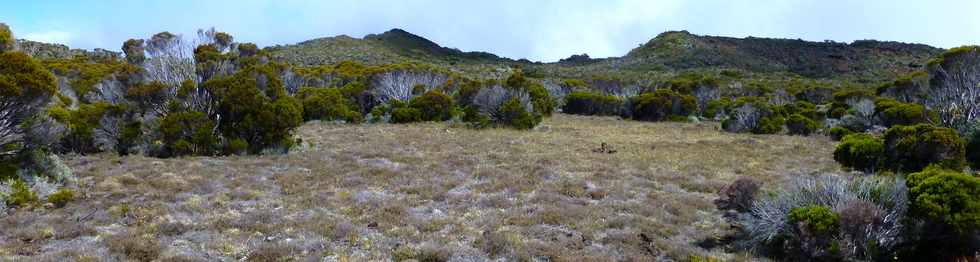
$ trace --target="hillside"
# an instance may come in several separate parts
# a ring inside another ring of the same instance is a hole
[[[799,40],[764,38],[738,38],[695,35],[685,31],[668,32],[661,34],[621,57],[593,59],[585,55],[575,55],[557,62],[543,64],[505,58],[482,52],[466,52],[444,47],[424,38],[399,29],[395,29],[379,35],[369,35],[361,39],[342,36],[317,39],[291,45],[266,48],[274,56],[295,64],[308,65],[330,64],[345,60],[350,60],[370,64],[398,63],[407,61],[453,67],[462,71],[473,71],[466,67],[483,66],[504,67],[514,65],[520,65],[546,72],[544,77],[575,77],[592,74],[609,74],[637,72],[641,74],[652,71],[665,72],[696,69],[701,70],[717,68],[741,70],[758,73],[791,73],[809,78],[828,79],[841,79],[864,83],[879,83],[922,68],[928,60],[944,50],[925,45],[869,40],[856,41],[850,44],[833,42],[810,42]]]

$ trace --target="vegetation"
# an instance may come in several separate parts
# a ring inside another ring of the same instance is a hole
[[[654,92],[641,95],[636,98],[632,103],[634,105],[632,115],[634,119],[645,121],[663,121],[667,120],[676,121],[682,121],[695,112],[697,106],[694,97],[687,95],[683,95],[670,90],[662,89]]]
[[[588,92],[572,92],[566,96],[566,100],[562,110],[563,113],[585,115],[601,115],[612,116],[619,115],[624,105],[624,101],[618,97],[602,95]]]
[[[886,160],[885,152],[886,148],[882,140],[867,134],[860,133],[844,136],[840,143],[834,151],[834,160],[840,163],[844,166],[871,173],[879,169]]]
[[[916,172],[934,164],[953,170],[962,170],[965,165],[965,143],[954,129],[936,127],[929,125],[920,124],[913,126],[898,126],[888,129],[883,138],[887,160],[891,169],[908,172]]]

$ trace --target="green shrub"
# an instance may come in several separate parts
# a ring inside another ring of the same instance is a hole
[[[173,112],[163,117],[160,121],[160,130],[163,136],[163,141],[166,152],[162,152],[164,157],[171,156],[194,155],[210,155],[215,153],[218,148],[219,139],[215,133],[215,124],[205,113],[193,111],[185,112]]]
[[[411,108],[417,109],[420,113],[420,121],[443,121],[451,119],[452,117],[451,111],[454,106],[454,103],[451,97],[436,89],[435,89],[415,98],[409,103]]]
[[[84,153],[95,153],[101,151],[96,145],[94,135],[95,129],[99,127],[101,119],[107,115],[114,116],[124,114],[128,109],[125,105],[119,104],[111,104],[107,102],[102,101],[91,104],[81,104],[76,110],[69,110],[62,107],[53,107],[48,109],[48,114],[57,121],[67,126],[68,132],[62,139],[60,143],[63,150],[67,152]]]
[[[258,153],[266,149],[279,149],[288,150],[286,141],[291,141],[292,131],[303,123],[303,104],[297,99],[287,96],[281,80],[277,76],[275,67],[270,64],[265,66],[249,66],[240,70],[233,75],[224,77],[217,77],[204,83],[204,88],[212,92],[215,96],[217,103],[217,113],[221,115],[219,126],[222,135],[227,139],[243,139],[249,146],[249,153]]]
[[[765,99],[758,97],[741,97],[733,102],[728,116],[722,123],[722,128],[729,132],[741,133],[748,132],[756,134],[774,134],[782,132],[786,120],[776,112],[768,103]]]
[[[392,110],[391,123],[407,123],[418,122],[422,121],[422,111],[416,108],[408,107],[402,107]]]
[[[308,121],[313,120],[342,120],[350,122],[358,122],[360,118],[360,113],[352,110],[352,103],[341,93],[340,89],[334,88],[301,88],[296,96],[301,102],[303,106],[303,118]]]
[[[884,136],[884,141],[887,159],[890,168],[897,171],[916,172],[932,164],[936,164],[952,170],[962,170],[965,165],[965,150],[966,144],[954,129],[936,127],[929,125],[921,124],[914,126],[896,126],[887,130]]]
[[[934,122],[934,117],[929,114],[929,113],[923,105],[908,103],[904,103],[890,99],[878,99],[875,103],[875,110],[877,113],[879,118],[885,126],[890,127],[896,125],[911,125]]]
[[[69,189],[62,189],[52,194],[47,197],[48,202],[53,204],[56,207],[64,207],[67,203],[71,201],[75,198],[75,192]]]
[[[883,141],[870,135],[862,133],[846,135],[834,151],[834,160],[846,167],[867,172],[874,172],[882,163],[886,159],[885,152],[885,147]]]
[[[623,100],[615,96],[609,96],[588,92],[580,92],[572,92],[565,97],[566,101],[562,109],[563,113],[583,115],[619,115],[624,103]]]
[[[647,121],[662,121],[671,119],[672,116],[678,116],[685,117],[694,113],[697,107],[694,97],[687,95],[682,95],[669,89],[663,89],[641,95],[635,98],[633,113],[633,118],[638,120]]]
[[[534,128],[542,120],[538,117],[536,117],[531,113],[526,111],[517,98],[513,98],[502,104],[500,111],[503,116],[504,123],[511,127],[518,129],[525,130]]]
[[[551,98],[549,93],[545,87],[539,83],[535,82],[528,85],[527,91],[530,96],[535,112],[541,116],[545,117],[550,116],[553,112],[556,105],[555,101]]]
[[[976,170],[980,170],[980,131],[975,131],[972,135],[967,146],[966,151],[966,156],[967,160],[972,168]]]
[[[787,218],[790,223],[799,225],[802,224],[809,233],[820,235],[829,235],[836,234],[840,228],[840,216],[825,206],[818,205],[796,208],[791,210]]]
[[[11,193],[7,197],[6,201],[7,205],[30,209],[39,205],[39,199],[36,193],[31,191],[27,183],[20,179],[16,179],[11,186]]]
[[[228,154],[235,155],[242,155],[247,154],[249,146],[248,142],[244,140],[239,138],[235,138],[230,141],[227,146],[226,150]]]
[[[910,212],[913,216],[935,222],[947,225],[959,233],[965,233],[980,229],[980,179],[957,171],[946,170],[938,166],[930,166],[921,172],[910,174],[907,183],[909,188]]]
[[[836,141],[840,141],[844,137],[853,133],[855,133],[854,132],[846,128],[840,127],[834,127],[827,131],[827,135],[831,137],[832,140]]]
[[[720,99],[712,100],[708,102],[706,107],[703,111],[703,116],[709,118],[715,118],[723,115],[727,113],[731,108],[733,101],[729,98],[722,98]]]
[[[0,23],[0,52],[4,52],[13,50],[16,43],[16,39],[14,38],[9,26],[3,23]]]
[[[820,128],[820,124],[813,120],[798,113],[792,115],[788,118],[786,122],[786,126],[790,134],[799,135],[809,135],[813,133]]]

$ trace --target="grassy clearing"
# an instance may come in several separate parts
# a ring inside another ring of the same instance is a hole
[[[698,241],[724,236],[730,229],[712,203],[718,189],[740,176],[753,176],[771,185],[791,176],[840,171],[831,157],[834,143],[823,137],[764,136],[723,133],[715,123],[646,123],[608,118],[555,115],[533,131],[466,129],[439,123],[396,125],[348,125],[308,123],[297,131],[304,142],[301,148],[284,156],[204,157],[165,159],[103,155],[65,157],[78,175],[79,199],[60,209],[16,212],[0,219],[0,256],[17,260],[100,260],[104,259],[275,260],[283,256],[350,261],[401,259],[503,260],[585,260],[614,261],[687,260],[691,255],[736,260],[754,260],[751,256],[698,247]]]

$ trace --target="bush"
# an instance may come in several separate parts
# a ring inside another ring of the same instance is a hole
[[[160,130],[162,134],[165,152],[161,152],[163,157],[190,155],[210,155],[216,152],[218,148],[219,139],[215,133],[215,124],[207,115],[201,112],[191,111],[186,112],[173,112],[167,115],[160,120]]]
[[[4,23],[0,23],[0,52],[12,51],[16,45],[16,39],[14,38],[9,26]]]
[[[854,133],[854,132],[846,128],[840,127],[834,127],[827,131],[827,135],[831,137],[831,139],[835,141],[839,141],[843,139],[846,136]]]
[[[841,249],[840,245],[834,238],[839,234],[841,225],[840,216],[826,206],[820,205],[813,205],[809,206],[801,207],[791,209],[787,219],[793,229],[793,233],[787,240],[787,244],[794,253],[803,254],[799,257],[810,258],[815,258],[819,260],[835,260],[839,259]]]
[[[498,86],[494,86],[481,89],[474,98],[473,103],[475,109],[496,125],[501,126],[512,127],[520,129],[529,129],[535,127],[541,120],[541,116],[537,114],[531,101],[530,96],[526,92],[519,89],[509,89]],[[468,116],[467,119],[476,120],[484,119],[481,117]]]
[[[946,170],[938,166],[931,166],[920,172],[909,175],[908,181],[910,205],[909,212],[911,216],[925,221],[918,234],[913,235],[917,240],[918,244],[916,248],[919,256],[923,258],[931,257],[946,260],[957,257],[974,255],[974,251],[979,247],[975,235],[980,226],[980,179],[956,171]]]
[[[66,204],[74,199],[75,195],[74,191],[67,189],[62,189],[52,194],[47,197],[48,202],[53,204],[54,206],[59,208],[65,206]]]
[[[765,100],[757,97],[742,97],[733,102],[733,108],[726,119],[722,123],[722,127],[725,131],[738,133],[749,132],[756,134],[773,134],[782,132],[785,119],[775,113]]]
[[[887,99],[878,99],[875,103],[875,109],[882,124],[888,127],[896,125],[911,125],[934,122],[938,122],[933,116],[932,117],[923,105],[908,103],[903,103],[895,100]]]
[[[738,212],[748,212],[755,199],[757,193],[761,187],[761,182],[755,179],[747,177],[740,177],[731,184],[724,187],[718,192],[719,198],[714,201],[719,210],[734,210]]]
[[[730,109],[732,105],[733,101],[729,98],[722,98],[720,99],[712,100],[708,102],[706,107],[703,111],[703,116],[709,118],[715,118],[726,115]]]
[[[502,121],[512,127],[524,130],[530,129],[536,126],[541,120],[540,118],[536,117],[526,110],[525,108],[517,98],[512,98],[503,104],[500,110],[503,116]]]
[[[818,235],[827,235],[836,233],[840,228],[840,219],[839,215],[830,210],[827,206],[815,205],[813,206],[802,207],[792,209],[787,219],[790,223],[803,226],[808,232]]]
[[[273,149],[288,150],[293,130],[303,123],[303,104],[297,99],[287,96],[282,82],[277,75],[273,66],[250,66],[243,69],[230,76],[216,78],[209,80],[203,84],[204,88],[214,94],[217,102],[217,113],[221,115],[218,125],[222,135],[227,139],[241,139],[248,143],[250,153],[258,153],[267,149]]]
[[[966,144],[953,129],[936,127],[929,125],[922,124],[914,126],[896,126],[887,130],[884,136],[884,142],[889,168],[898,171],[917,172],[932,164],[936,164],[952,170],[962,170],[965,165],[965,150]]]
[[[885,147],[883,141],[870,135],[862,133],[846,135],[834,151],[834,160],[846,167],[866,172],[875,172],[886,158],[885,153]]]
[[[336,88],[301,88],[296,96],[303,105],[303,118],[308,121],[313,120],[342,120],[350,122],[358,122],[360,118],[360,113],[352,109],[352,103]]]
[[[407,123],[418,122],[422,121],[422,111],[416,108],[408,107],[402,107],[392,110],[391,123]]]
[[[454,106],[454,103],[451,97],[436,89],[425,93],[411,100],[409,106],[420,111],[420,121],[443,121],[451,119],[452,117],[451,111]]]
[[[966,158],[972,168],[976,170],[980,170],[980,131],[974,131],[972,135],[966,148]]]
[[[81,104],[76,110],[69,110],[62,107],[55,107],[49,108],[48,113],[51,117],[68,127],[68,133],[62,138],[61,147],[65,152],[86,153],[94,153],[102,151],[96,143],[95,136],[96,129],[100,127],[101,120],[105,117],[109,117],[119,115],[125,113],[128,109],[123,105],[111,104],[104,101],[91,104]]]
[[[673,91],[665,89],[661,89],[654,92],[641,95],[635,98],[634,106],[632,115],[634,119],[645,121],[660,121],[683,118],[684,119],[695,112],[697,105],[695,99],[689,95],[682,95]]]
[[[606,115],[608,116],[619,115],[624,103],[623,99],[613,96],[609,96],[588,92],[580,92],[572,92],[566,96],[566,102],[562,109],[563,113],[583,115]]]
[[[22,137],[14,134],[22,134],[24,121],[39,113],[57,91],[56,79],[54,75],[46,69],[40,63],[24,53],[18,52],[0,52],[0,113],[0,133],[5,134],[3,141],[0,141],[0,147],[5,154],[15,153],[19,148],[23,148]]]
[[[30,209],[39,205],[39,199],[36,193],[31,191],[27,183],[20,179],[15,179],[11,186],[11,193],[7,196],[6,203],[9,206],[13,206]]]
[[[535,82],[528,85],[527,90],[534,108],[536,114],[546,117],[552,114],[556,105],[555,101],[551,98],[550,94],[546,88],[540,83]]]
[[[786,126],[790,134],[799,135],[804,135],[804,136],[812,134],[820,128],[820,124],[817,122],[800,114],[793,114],[788,118],[786,122]]]

